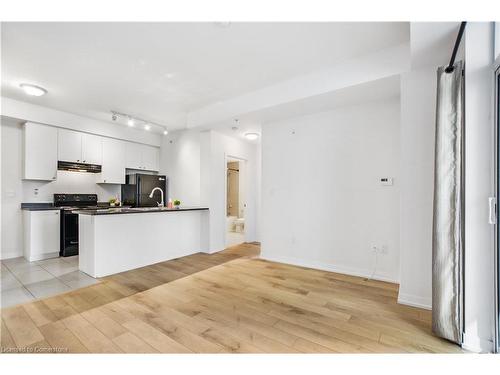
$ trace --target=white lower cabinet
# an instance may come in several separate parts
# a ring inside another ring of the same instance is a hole
[[[60,249],[60,210],[43,210],[41,211],[23,211],[24,227],[24,257],[29,261],[36,261],[51,258],[58,257]]]
[[[98,174],[96,182],[104,184],[125,184],[125,157],[126,153],[125,148],[125,142],[113,139],[106,138],[102,140],[102,172]]]

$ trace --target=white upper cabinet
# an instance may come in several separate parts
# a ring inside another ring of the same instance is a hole
[[[127,142],[126,147],[126,168],[153,171],[159,171],[159,149],[156,147],[144,145],[139,144],[131,142]]]
[[[142,166],[142,146],[139,144],[131,142],[127,142],[126,145],[126,168],[135,169],[143,169]]]
[[[31,180],[56,180],[57,174],[57,159],[58,142],[57,129],[53,127],[49,126],[31,123],[24,124],[24,171],[23,178]]]
[[[109,138],[102,138],[102,172],[97,175],[96,183],[115,184],[125,184],[125,159],[126,151],[125,142]]]
[[[82,133],[80,132],[63,129],[58,129],[58,160],[62,161],[71,162],[82,163]]]
[[[159,171],[159,150],[157,147],[147,146],[141,146],[143,147],[142,151],[142,158],[144,169],[152,171]]]
[[[64,129],[58,129],[58,143],[59,147],[58,154],[58,160],[63,161],[81,163],[101,165],[102,159],[102,137],[95,135]]]
[[[94,135],[84,133],[82,136],[82,162],[89,164],[101,165],[102,161],[102,137]]]

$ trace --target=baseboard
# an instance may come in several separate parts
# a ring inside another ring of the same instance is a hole
[[[469,351],[479,353],[490,353],[494,351],[494,345],[492,341],[483,339],[475,335],[469,335],[465,332],[463,336],[464,341],[462,345],[463,348]]]
[[[419,296],[402,293],[400,292],[398,296],[398,303],[414,307],[422,308],[424,309],[431,310],[432,308],[432,301],[427,298],[426,298]]]
[[[14,258],[21,257],[24,255],[23,252],[2,252],[0,255],[0,260],[4,260]]]
[[[368,278],[371,276],[372,271],[370,270],[357,269],[349,267],[335,265],[328,263],[312,261],[306,261],[306,260],[288,257],[274,256],[267,256],[261,254],[260,258],[265,260],[282,263],[303,267],[344,274],[348,275],[361,277]],[[387,276],[375,274],[373,278],[375,280],[382,281],[399,284],[399,280]]]

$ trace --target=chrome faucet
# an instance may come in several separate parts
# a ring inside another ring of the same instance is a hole
[[[161,194],[161,202],[157,202],[158,207],[164,207],[164,193],[162,189],[158,187],[155,187],[151,192],[149,196],[149,198],[152,198],[156,190],[159,190]]]

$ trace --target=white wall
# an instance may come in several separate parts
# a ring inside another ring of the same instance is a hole
[[[370,276],[374,268],[375,257],[371,246],[386,246],[388,254],[380,255],[375,278],[397,282],[399,278],[399,200],[400,190],[399,167],[400,142],[399,111],[399,97],[382,101],[369,103],[263,125],[262,144],[262,258],[361,276]],[[394,186],[380,186],[381,177],[394,177]]]
[[[4,116],[22,120],[86,132],[103,136],[147,144],[155,146],[160,146],[163,135],[156,133],[144,131],[140,129],[130,128],[124,125],[100,121],[66,112],[5,97],[1,97],[1,115]]]
[[[499,59],[500,57],[500,22],[495,22],[495,42],[494,53],[495,59]]]
[[[201,204],[210,206],[209,230],[210,234],[210,252],[220,251],[225,248],[226,225],[226,165],[227,157],[231,157],[245,160],[246,182],[244,187],[246,200],[245,219],[245,242],[257,241],[257,200],[259,187],[257,183],[257,177],[260,172],[256,145],[213,131],[202,132],[201,143]]]
[[[260,170],[258,150],[256,145],[212,131],[185,130],[170,133],[164,140],[161,149],[161,172],[169,176],[171,196],[180,199],[185,205],[201,205],[210,207],[209,219],[210,252],[218,251],[225,248],[226,223],[226,157],[233,157],[245,160],[246,178],[244,189],[247,206],[245,216],[246,228],[245,241],[257,241],[257,198],[260,188],[258,181]]]
[[[493,62],[493,23],[479,22],[467,23],[465,38],[466,63],[465,67],[466,109],[466,130],[465,141],[466,159],[465,190],[466,197],[465,204],[466,219],[465,226],[465,327],[464,346],[472,350],[481,351],[491,351],[493,347],[494,303],[494,227],[488,224],[488,197],[494,196],[493,151],[494,127],[493,96],[494,78],[492,66]]]
[[[401,274],[399,295],[398,302],[430,309],[432,304],[432,232],[433,210],[434,172],[435,116],[436,90],[436,68],[432,66],[402,74],[401,81],[401,202],[400,224]]]
[[[200,204],[200,132],[196,130],[191,131],[178,131],[169,133],[163,140],[161,147],[160,160],[160,174],[165,174],[169,179],[169,197],[172,199],[179,199],[183,205],[195,206]]]
[[[100,201],[106,201],[111,197],[120,195],[120,185],[101,185],[95,184],[95,174],[63,171],[57,171],[57,180],[52,182],[22,180],[23,144],[22,125],[17,121],[11,119],[1,118],[1,148],[2,156],[1,173],[2,177],[1,182],[2,198],[1,196],[2,230],[1,259],[22,255],[23,251],[22,226],[22,217],[20,206],[22,202],[53,202],[53,193],[97,193]],[[38,189],[37,194],[34,189]]]

